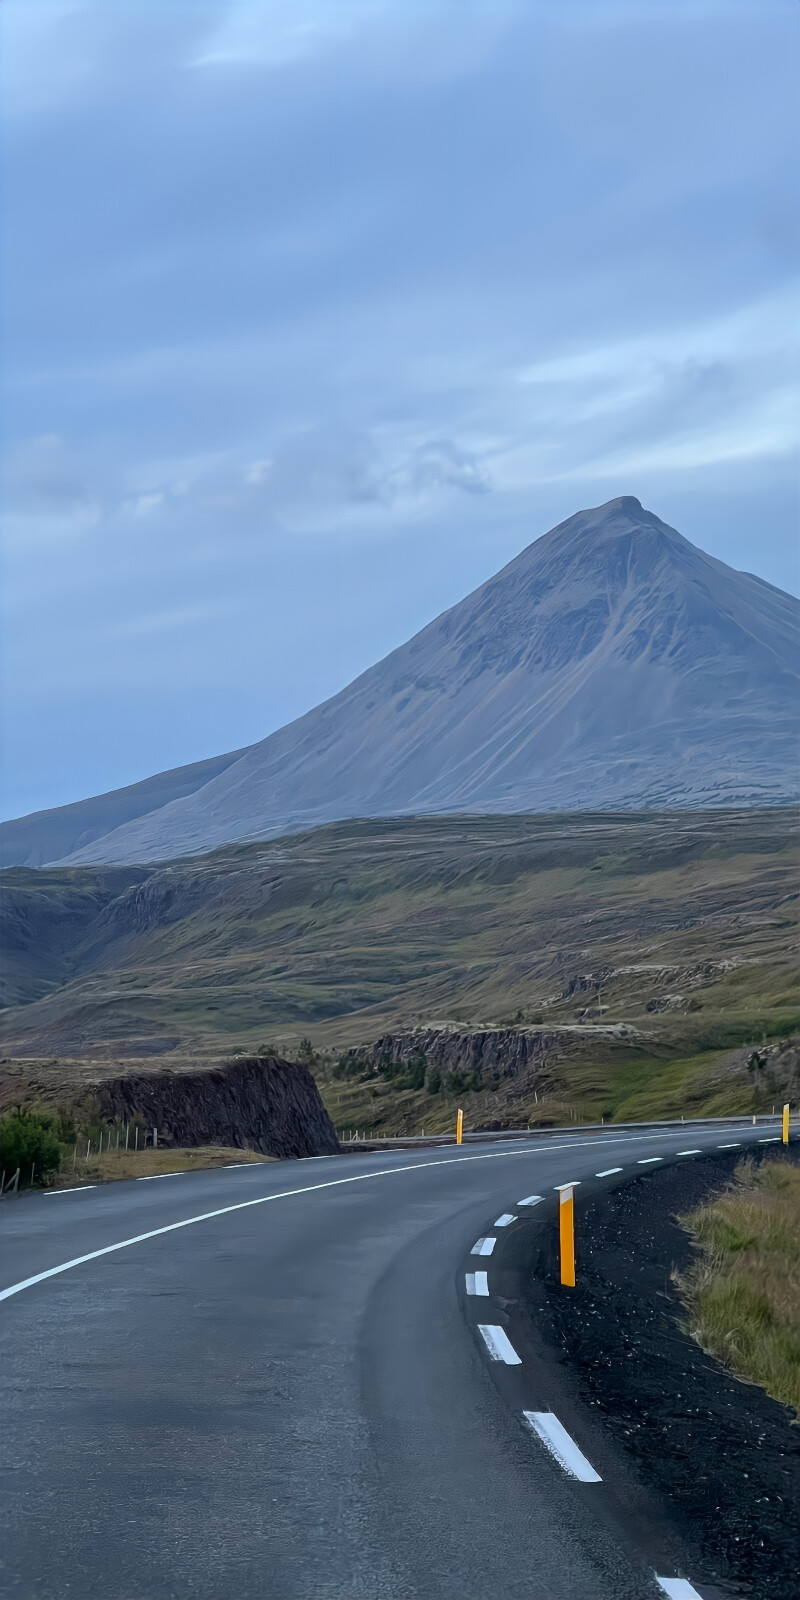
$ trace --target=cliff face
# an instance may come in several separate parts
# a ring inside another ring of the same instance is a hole
[[[151,1071],[104,1079],[98,1089],[102,1116],[127,1120],[138,1115],[158,1131],[159,1144],[187,1147],[214,1144],[253,1149],[273,1157],[286,1158],[336,1153],[339,1148],[337,1137],[312,1075],[304,1067],[273,1057],[236,1058],[217,1067],[186,1071]]]
[[[510,1028],[475,1031],[424,1029],[380,1037],[368,1053],[376,1064],[394,1061],[407,1061],[420,1054],[446,1074],[458,1071],[478,1072],[487,1084],[494,1078],[506,1079],[532,1075],[544,1069],[554,1053],[557,1041],[553,1036],[543,1033],[529,1033]]]

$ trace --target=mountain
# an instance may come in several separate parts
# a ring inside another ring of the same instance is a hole
[[[243,752],[207,781],[51,859],[79,862],[160,860],[346,817],[455,812],[512,812],[747,805],[787,801],[798,795],[797,746],[800,675],[800,602],[751,575],[737,572],[698,549],[629,495],[572,516],[535,542],[495,576],[325,703]],[[28,819],[28,850],[34,849],[35,819]]]

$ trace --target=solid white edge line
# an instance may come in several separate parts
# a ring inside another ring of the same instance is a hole
[[[45,1197],[54,1197],[77,1192],[83,1192],[98,1186],[94,1184],[80,1186],[75,1186],[68,1189],[58,1190],[45,1191]]]
[[[495,1227],[505,1227],[517,1220],[516,1216],[514,1214],[504,1213],[498,1218],[497,1218],[494,1224]]]
[[[486,1271],[477,1271],[476,1273],[466,1273],[466,1286],[467,1294],[473,1296],[488,1297],[489,1293],[488,1284],[488,1275]]]
[[[688,1580],[681,1578],[660,1576],[656,1574],[655,1580],[669,1600],[701,1600],[699,1593]]]
[[[518,1206],[533,1206],[543,1201],[544,1197],[540,1195],[531,1195],[517,1202]]]
[[[521,1359],[517,1354],[510,1342],[503,1328],[495,1325],[485,1325],[479,1324],[478,1327],[492,1360],[511,1365],[521,1365]]]
[[[549,1451],[569,1475],[583,1482],[601,1482],[601,1478],[580,1450],[554,1413],[550,1412],[534,1412],[525,1410],[523,1414],[527,1422]]]
[[[636,1163],[642,1165],[647,1164],[652,1164],[661,1161],[663,1158],[659,1156],[648,1158],[641,1158]]]
[[[363,1173],[254,1198],[193,1216],[123,1240],[60,1264],[0,1290],[0,1300],[5,1300],[40,1282],[63,1273],[87,1262],[156,1237],[224,1215],[274,1201],[360,1181],[368,1181],[434,1167],[543,1153],[541,1145],[526,1145],[509,1150],[485,1152],[479,1155],[452,1156],[424,1162],[412,1162],[399,1167],[382,1169],[376,1172]],[[671,1137],[664,1133],[640,1135],[607,1135],[582,1141],[572,1139],[561,1145],[548,1145],[545,1154],[560,1149],[584,1148],[618,1142],[643,1142],[650,1139]]]
[[[599,1178],[618,1173],[624,1170],[622,1167],[612,1167],[614,1168],[604,1170],[596,1173],[595,1176]]]

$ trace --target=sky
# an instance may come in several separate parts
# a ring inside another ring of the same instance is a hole
[[[573,511],[630,493],[709,553],[797,593],[798,225],[797,0],[172,0],[4,0],[0,10],[5,218],[3,248],[4,816],[60,804],[255,741],[330,696]]]

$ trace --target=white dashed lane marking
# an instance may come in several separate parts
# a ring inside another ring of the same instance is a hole
[[[517,1220],[516,1215],[505,1213],[495,1220],[494,1227],[505,1227],[509,1225],[514,1221]]]
[[[551,1454],[569,1475],[583,1482],[601,1482],[601,1478],[580,1450],[554,1413],[549,1412],[524,1411],[523,1415],[530,1426]]]
[[[187,1174],[182,1171],[176,1171],[172,1172],[149,1175],[137,1178],[136,1181],[155,1181],[162,1178],[177,1176],[183,1176]]]
[[[740,1148],[741,1146],[740,1142],[733,1142],[729,1143],[721,1144],[717,1148],[722,1149]]]
[[[560,1192],[567,1189],[572,1189],[580,1185],[580,1180],[573,1180],[572,1182],[564,1183],[554,1186],[555,1192]]]
[[[502,1327],[491,1325],[479,1325],[479,1331],[493,1361],[503,1362],[510,1365],[521,1365],[521,1359],[515,1351]]]
[[[488,1256],[492,1254],[496,1241],[495,1237],[484,1237],[479,1239],[472,1248],[470,1254],[480,1256]]]
[[[610,1169],[606,1169],[595,1174],[596,1177],[600,1178],[618,1173],[622,1171],[623,1167],[613,1167]]]
[[[775,1136],[773,1137],[760,1138],[758,1141],[760,1143],[780,1142],[780,1136]]]
[[[641,1165],[652,1164],[656,1162],[660,1162],[662,1158],[658,1156],[648,1158],[642,1158],[637,1161],[637,1164]]]
[[[467,1294],[473,1296],[483,1296],[485,1297],[489,1295],[488,1278],[486,1271],[478,1271],[478,1272],[466,1274],[466,1286]]]
[[[669,1600],[701,1600],[699,1593],[687,1579],[655,1575],[657,1583]]]
[[[680,1151],[675,1154],[680,1157],[693,1156],[691,1155],[702,1153],[700,1149],[689,1149],[691,1150]],[[720,1148],[725,1148],[721,1146]]]
[[[544,1197],[540,1195],[531,1195],[517,1202],[518,1206],[533,1206],[541,1202]]]

